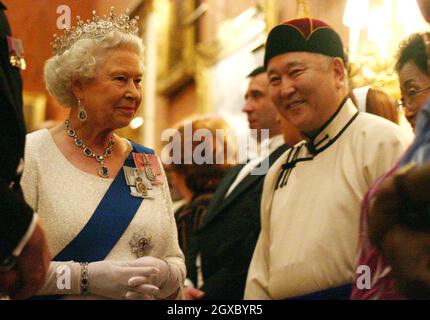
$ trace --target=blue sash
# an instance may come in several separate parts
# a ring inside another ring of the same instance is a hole
[[[351,284],[347,284],[342,286],[341,286],[320,291],[307,294],[302,296],[294,297],[286,299],[287,300],[349,300],[351,295],[352,290],[352,286]]]
[[[91,218],[78,235],[59,253],[51,260],[56,261],[68,261],[73,260],[77,262],[92,262],[104,260],[125,231],[134,217],[142,202],[143,198],[134,197],[130,195],[130,190],[126,183],[123,170],[121,169],[110,186]],[[154,150],[143,147],[131,141],[134,150],[129,154],[123,165],[135,167],[132,153],[133,152],[150,154],[154,154]],[[62,299],[60,294],[55,296],[36,296],[29,299],[31,300],[53,300]]]
[[[104,260],[125,231],[134,217],[144,198],[134,197],[130,195],[130,190],[126,183],[123,170],[120,170],[92,216],[88,222],[78,235],[59,253],[53,259],[53,261],[68,261],[73,260],[79,262],[92,262]],[[154,150],[146,148],[135,143],[131,142],[133,146],[133,152],[150,154],[154,154]],[[123,165],[134,167],[134,161],[131,151],[129,155]]]

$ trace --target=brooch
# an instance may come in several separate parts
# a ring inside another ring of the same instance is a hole
[[[147,252],[151,249],[152,249],[151,237],[147,237],[137,234],[139,233],[134,233],[131,240],[130,239],[129,244],[131,247],[132,253],[136,255],[137,259],[138,258],[145,256]]]

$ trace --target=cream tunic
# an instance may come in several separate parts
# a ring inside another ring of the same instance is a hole
[[[49,247],[53,256],[57,255],[64,247],[76,237],[89,220],[114,179],[105,179],[82,171],[73,166],[64,156],[56,145],[49,131],[44,129],[27,135],[25,153],[26,165],[21,182],[25,197],[29,204],[38,214],[47,235]],[[132,251],[130,243],[134,235],[151,240],[145,255],[152,256],[165,259],[180,270],[182,274],[181,284],[185,276],[184,258],[178,244],[176,223],[173,214],[168,186],[164,172],[162,172],[164,185],[154,188],[154,199],[144,199],[132,221],[124,233],[108,255],[105,260],[130,260],[138,258]]]
[[[251,263],[248,275],[245,293],[245,299],[282,299],[299,296],[347,284],[352,282],[354,262],[358,240],[360,204],[365,193],[371,183],[389,169],[413,140],[410,134],[394,124],[382,118],[365,113],[357,113],[355,106],[348,100],[329,124],[314,140],[313,146],[314,152],[310,152],[305,142],[301,142],[281,156],[270,169],[265,180],[261,205],[261,222],[262,228]],[[286,171],[281,175],[283,165],[288,159],[302,159],[291,169]]]

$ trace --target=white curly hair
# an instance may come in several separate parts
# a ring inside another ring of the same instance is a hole
[[[108,33],[101,38],[95,39],[86,38],[78,41],[70,48],[60,55],[55,55],[46,61],[44,68],[44,78],[47,90],[61,105],[69,107],[77,106],[77,100],[72,90],[72,78],[85,79],[92,79],[95,75],[97,66],[103,61],[103,54],[108,50],[124,46],[136,51],[140,58],[143,64],[144,49],[142,39],[132,34],[126,34],[115,30]]]

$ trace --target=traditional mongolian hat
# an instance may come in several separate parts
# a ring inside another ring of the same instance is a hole
[[[343,45],[340,37],[336,31],[323,21],[308,17],[287,21],[275,27],[270,31],[266,44],[266,49],[264,61],[265,68],[272,57],[285,53],[292,52],[307,52],[323,54],[329,56],[342,58],[345,61]]]

